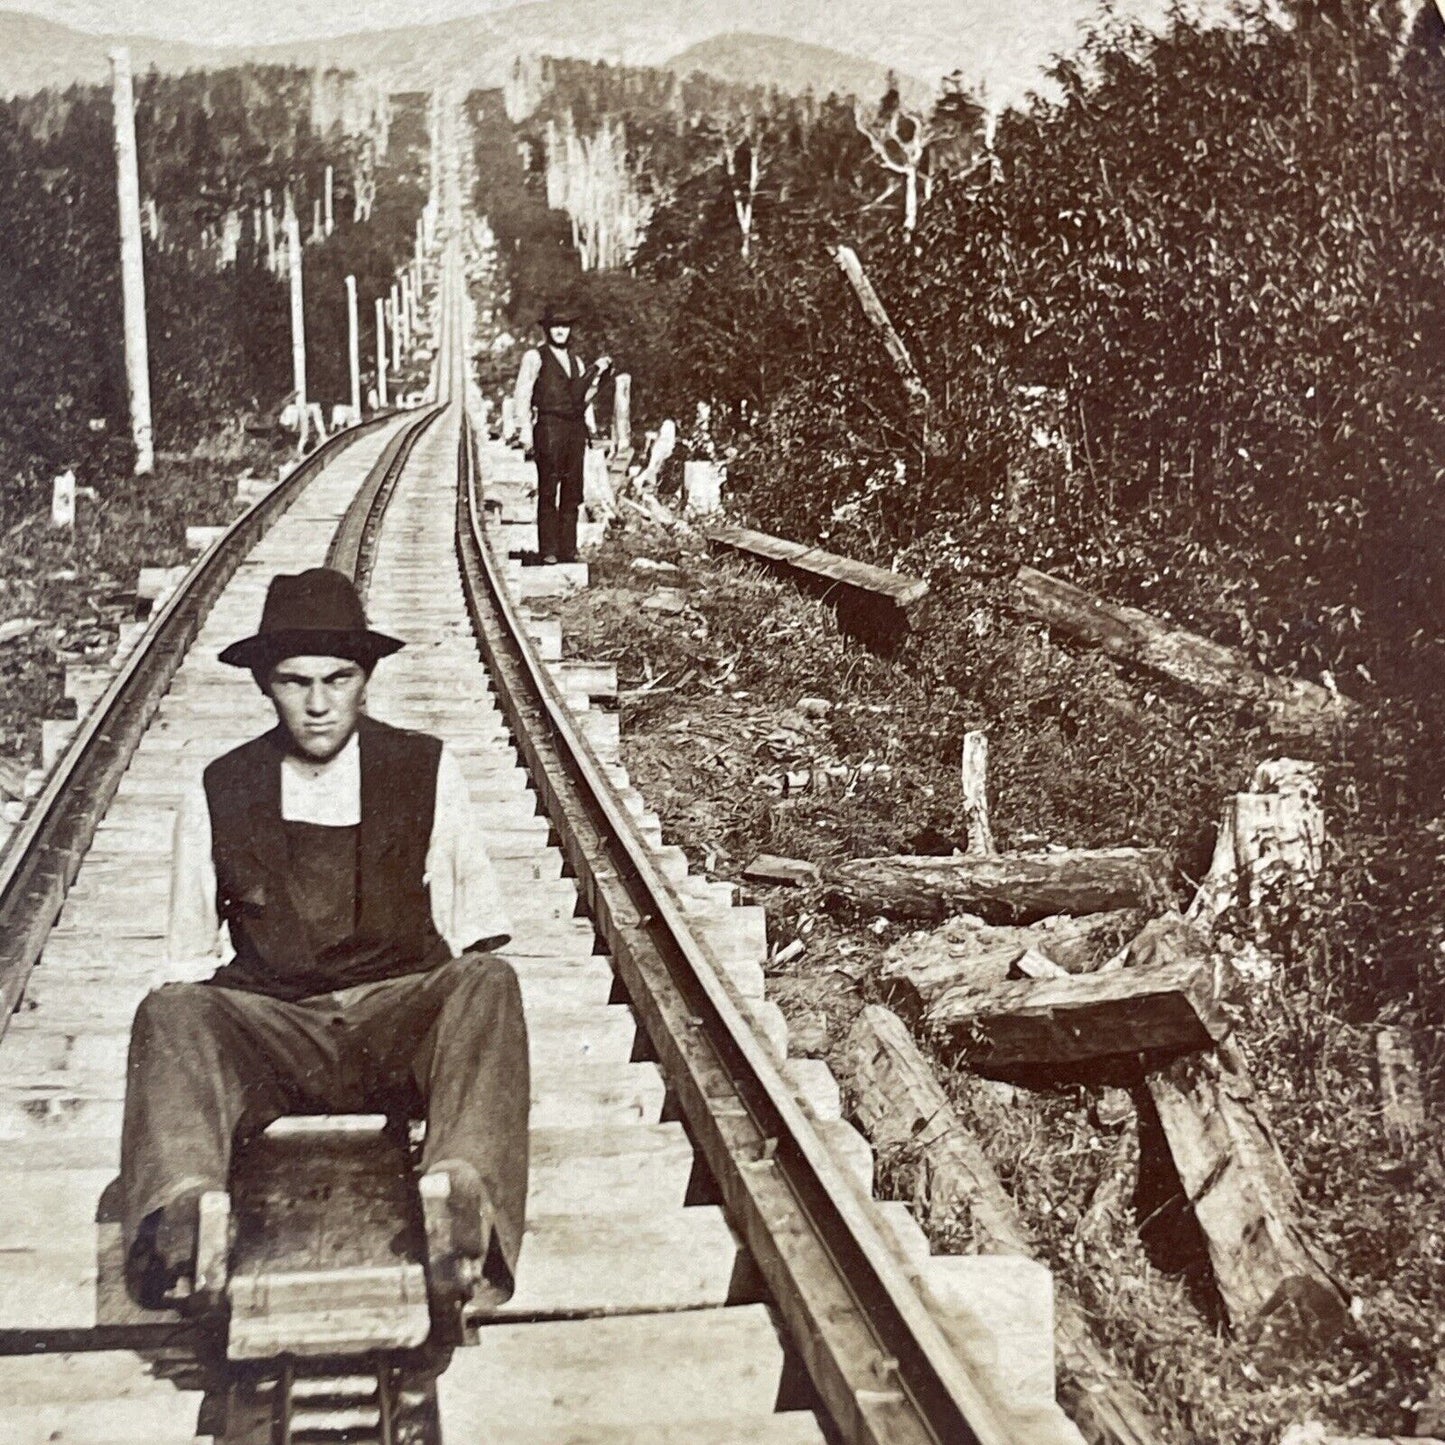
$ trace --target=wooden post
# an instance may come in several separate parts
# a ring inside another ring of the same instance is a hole
[[[304,454],[309,436],[309,414],[307,392],[304,307],[302,268],[302,251],[297,220],[293,210],[286,218],[289,270],[293,373],[296,405],[298,409],[298,454]]]
[[[401,281],[402,313],[402,341],[404,349],[410,350],[412,342],[414,319],[414,303],[412,273],[410,267],[402,273]]]
[[[348,275],[345,279],[347,295],[348,327],[348,348],[350,372],[350,401],[353,425],[361,418],[361,400],[357,284],[354,275]]]
[[[334,228],[334,167],[329,163],[325,169],[324,200],[324,233],[328,238],[332,235]]]
[[[632,452],[631,428],[631,378],[629,374],[622,373],[615,376],[614,389],[613,426],[614,457],[623,458]]]
[[[375,301],[376,354],[377,370],[377,385],[378,403],[381,408],[388,407],[387,376],[388,357],[387,352],[387,334],[384,299],[378,297]]]
[[[135,475],[148,474],[155,470],[150,390],[136,136],[135,132],[133,87],[128,48],[119,48],[111,52],[115,140],[120,228],[125,351],[132,433],[136,450]]]
[[[399,373],[401,362],[401,338],[400,293],[398,284],[394,282],[391,287],[390,302],[391,342],[391,368],[394,373]]]
[[[263,194],[263,206],[267,261],[267,269],[274,276],[277,272],[277,253],[274,215],[271,189],[267,188]]]
[[[314,243],[324,238],[324,231],[322,217],[322,201],[317,197],[313,202],[313,211],[311,235],[310,239]]]
[[[987,735],[980,731],[968,731],[965,735],[962,757],[962,783],[968,832],[968,852],[991,855],[995,850],[990,826],[987,795],[987,770],[988,748]]]

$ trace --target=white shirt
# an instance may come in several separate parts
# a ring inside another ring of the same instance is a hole
[[[510,939],[512,930],[471,803],[469,787],[454,755],[443,744],[438,766],[432,829],[424,868],[434,924],[455,957],[482,940],[496,947]],[[203,978],[230,957],[229,939],[218,915],[209,805],[200,778],[184,793],[174,829],[166,955],[172,977]],[[360,740],[354,735],[336,756],[323,764],[289,756],[282,761],[281,808],[283,820],[333,826],[354,826],[361,821]]]

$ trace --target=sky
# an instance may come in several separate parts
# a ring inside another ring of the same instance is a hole
[[[22,10],[79,30],[101,33],[145,34],[200,43],[254,43],[386,28],[398,24],[397,0],[223,0],[87,0],[11,0],[4,8]],[[516,0],[405,0],[405,23],[414,24],[447,20],[501,8]]]

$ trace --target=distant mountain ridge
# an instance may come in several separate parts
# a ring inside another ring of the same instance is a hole
[[[693,45],[666,61],[666,67],[683,76],[696,72],[741,85],[775,86],[783,92],[850,95],[866,101],[881,97],[887,89],[890,67],[827,47],[764,34],[729,32]],[[914,105],[925,101],[932,88],[915,76],[898,73],[898,84],[905,101]]]
[[[749,66],[766,81],[797,88],[873,90],[877,70],[893,68],[932,89],[943,75],[960,67],[971,80],[982,78],[998,101],[1020,94],[1052,52],[1073,48],[1081,18],[1093,13],[1098,0],[919,0],[884,12],[874,0],[535,0],[461,20],[261,46],[211,47],[144,37],[90,35],[18,11],[0,11],[0,93],[13,94],[74,81],[101,82],[107,75],[106,53],[117,43],[129,44],[138,70],[153,64],[164,70],[224,66],[246,60],[332,66],[384,77],[396,87],[497,84],[520,52],[662,67],[691,54],[699,68]],[[1158,9],[1163,0],[1130,0],[1131,6]]]

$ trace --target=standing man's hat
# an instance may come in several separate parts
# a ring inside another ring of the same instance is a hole
[[[558,307],[555,303],[549,302],[538,319],[540,324],[545,330],[555,326],[574,326],[576,318],[569,309]]]
[[[258,634],[230,644],[219,655],[220,662],[254,671],[266,669],[289,656],[344,657],[369,668],[405,645],[402,641],[369,629],[357,589],[343,572],[320,566],[297,574],[277,574],[269,584]]]

